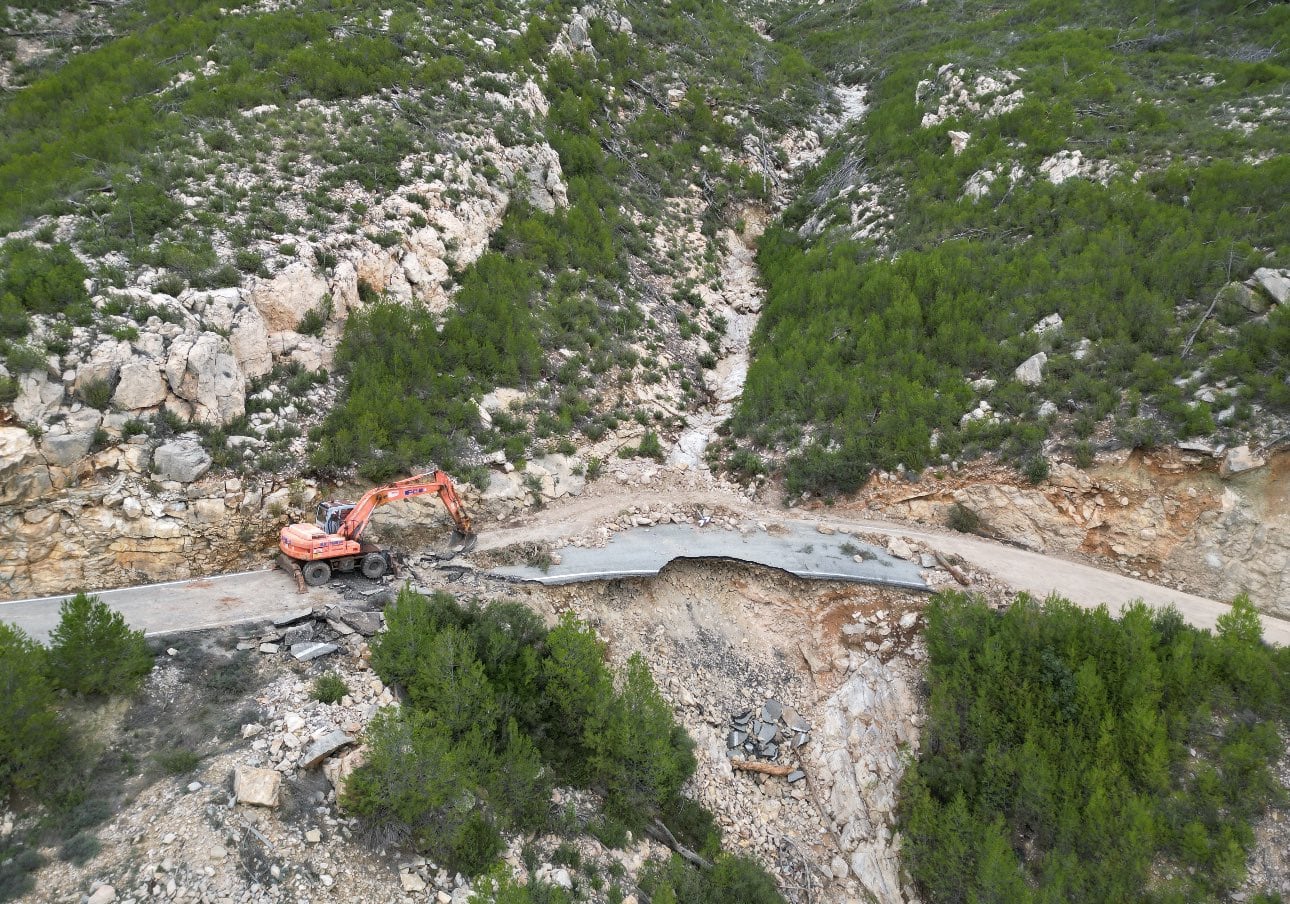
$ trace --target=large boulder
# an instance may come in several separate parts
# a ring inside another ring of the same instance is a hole
[[[0,427],[0,505],[7,505],[38,497],[50,489],[51,483],[47,467],[34,439],[25,429],[14,427]]]
[[[195,336],[184,334],[174,339],[165,367],[167,380],[172,393],[193,405],[193,418],[203,423],[226,424],[245,413],[245,378],[227,340],[217,334],[208,332]]]
[[[124,340],[102,341],[95,346],[88,359],[77,368],[74,385],[79,390],[95,382],[114,383],[118,377],[121,367],[133,358],[133,350],[129,342]]]
[[[212,463],[210,456],[200,445],[196,439],[190,436],[183,436],[170,441],[157,448],[153,456],[154,468],[162,479],[190,483],[198,479],[208,471]]]
[[[259,282],[251,293],[252,303],[261,315],[269,332],[295,330],[306,314],[319,308],[327,291],[327,284],[306,264],[298,262],[289,265],[271,279]]]
[[[1252,288],[1256,287],[1260,289],[1277,304],[1286,304],[1290,299],[1290,271],[1267,268],[1258,268],[1252,275],[1248,283]]]
[[[129,411],[138,411],[151,408],[161,404],[166,399],[166,383],[160,368],[156,362],[149,360],[135,360],[121,366],[119,379],[112,401],[117,408]]]
[[[1043,379],[1043,369],[1047,361],[1047,355],[1043,352],[1038,352],[1025,361],[1015,369],[1014,375],[1017,380],[1027,385],[1039,385]]]
[[[269,807],[278,807],[281,781],[281,774],[274,770],[240,765],[234,770],[234,793],[237,803]]]

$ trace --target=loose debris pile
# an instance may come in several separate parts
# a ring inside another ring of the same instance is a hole
[[[811,726],[793,707],[783,705],[778,699],[770,698],[763,705],[755,718],[752,709],[746,709],[731,719],[731,729],[725,741],[732,757],[740,752],[773,764],[784,751],[791,758],[798,758],[803,747],[809,743]],[[783,771],[789,783],[795,783],[806,777],[802,768],[768,770],[747,768],[751,765],[735,761],[732,765],[736,768],[746,768],[750,771],[767,771],[773,774]]]

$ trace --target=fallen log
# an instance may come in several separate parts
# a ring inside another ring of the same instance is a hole
[[[789,765],[775,764],[752,761],[733,759],[731,763],[732,768],[743,771],[782,777],[789,775],[796,767]]]
[[[944,555],[939,552],[934,552],[933,554],[936,560],[957,582],[963,586],[969,586],[970,582],[965,573],[960,569],[949,561]]]
[[[668,847],[693,865],[705,869],[711,869],[713,864],[698,854],[681,844],[661,820],[656,819],[646,825],[646,832],[654,838]]]

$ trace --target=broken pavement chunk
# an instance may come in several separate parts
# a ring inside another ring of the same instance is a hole
[[[770,723],[766,723],[761,726],[756,735],[758,741],[764,743],[772,741],[776,736],[778,732],[776,725]]]
[[[303,768],[312,768],[336,751],[347,745],[354,743],[356,739],[342,730],[337,729],[330,732],[312,743],[303,753],[301,763]]]
[[[772,698],[766,701],[761,711],[761,720],[764,722],[774,723],[778,722],[783,710],[782,704],[777,700]]]
[[[284,627],[314,616],[312,607],[306,607],[297,610],[293,610],[285,614],[274,620],[273,625],[276,627]]]
[[[336,651],[338,646],[332,643],[322,643],[308,642],[293,644],[290,649],[292,654],[299,661],[308,661]]]
[[[727,744],[728,748],[733,749],[739,747],[747,741],[748,737],[747,733],[737,730],[731,730],[727,737]]]
[[[381,618],[380,613],[372,611],[360,611],[358,612],[344,612],[340,614],[340,619],[355,631],[364,636],[374,636],[381,628]]]
[[[785,725],[794,732],[806,732],[810,730],[810,726],[808,722],[801,717],[792,706],[787,706],[783,708],[782,719]]]
[[[803,770],[798,769],[789,773],[786,778],[789,783],[794,783],[804,778],[806,774]]]

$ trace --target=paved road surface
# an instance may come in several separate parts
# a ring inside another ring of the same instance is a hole
[[[293,610],[333,600],[330,591],[315,588],[303,595],[299,594],[294,580],[282,570],[262,570],[113,590],[95,591],[95,595],[121,613],[132,627],[142,628],[148,636],[278,618]],[[44,641],[57,624],[60,605],[67,595],[0,603],[0,619],[16,624],[36,639]]]

